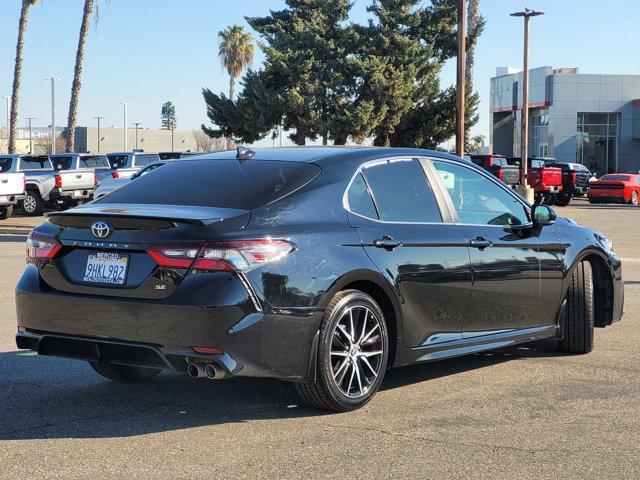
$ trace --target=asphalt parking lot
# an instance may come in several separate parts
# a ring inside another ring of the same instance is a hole
[[[640,474],[640,349],[640,245],[637,232],[640,221],[640,207],[595,205],[575,201],[570,207],[558,208],[558,213],[597,228],[613,240],[615,250],[623,258],[626,300],[624,321],[604,330],[597,329],[595,350],[587,356],[560,356],[549,342],[390,371],[379,394],[363,410],[342,414],[327,414],[301,406],[292,385],[269,380],[237,379],[217,382],[191,379],[185,375],[163,374],[144,386],[113,384],[94,374],[86,363],[63,359],[47,358],[15,350],[14,335],[16,327],[13,290],[24,265],[24,242],[30,228],[40,220],[16,216],[0,223],[0,478],[329,478],[592,478],[637,479]]]

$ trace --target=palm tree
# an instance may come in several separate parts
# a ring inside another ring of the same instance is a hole
[[[9,133],[9,138],[8,153],[14,153],[17,133],[18,107],[22,68],[22,58],[24,42],[24,38],[29,12],[29,8],[37,2],[37,0],[22,0],[22,3],[19,22],[18,38],[17,40],[12,93],[10,118]]]
[[[89,23],[92,15],[94,0],[85,0],[84,8],[78,43],[76,54],[76,59],[74,72],[74,76],[72,84],[68,116],[68,125],[66,139],[66,150],[69,154],[73,151],[75,139],[75,130],[77,118],[77,112],[81,83],[82,67],[84,56],[84,49],[87,37],[89,27]]]
[[[254,39],[251,33],[245,32],[242,26],[233,25],[218,33],[219,41],[219,50],[218,54],[221,60],[223,67],[226,68],[230,78],[229,93],[229,97],[233,102],[235,95],[235,81],[242,73],[245,68],[252,64],[254,56],[254,47],[253,43]],[[227,148],[232,148],[232,141],[229,137],[227,140]]]

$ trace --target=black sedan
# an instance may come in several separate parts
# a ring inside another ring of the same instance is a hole
[[[234,376],[272,377],[294,382],[303,399],[314,406],[339,411],[354,409],[369,401],[381,384],[387,368],[447,358],[547,338],[556,338],[563,352],[588,353],[594,345],[594,327],[606,327],[621,318],[623,305],[621,262],[604,235],[557,216],[549,206],[531,206],[501,182],[472,163],[444,153],[414,149],[342,148],[295,148],[228,151],[168,164],[96,201],[65,212],[54,212],[28,236],[26,268],[16,289],[18,347],[49,355],[87,360],[98,374],[116,381],[145,381],[165,370],[185,372],[196,378],[222,379]]]

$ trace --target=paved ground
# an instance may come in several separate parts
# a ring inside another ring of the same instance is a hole
[[[640,208],[578,205],[558,210],[562,214],[603,230],[624,260],[626,287],[626,313],[622,323],[597,332],[595,352],[586,356],[560,356],[548,345],[512,349],[388,372],[381,393],[363,410],[345,414],[324,414],[302,407],[290,385],[273,381],[237,379],[222,382],[194,381],[182,375],[163,375],[144,386],[112,384],[94,375],[85,363],[36,356],[16,351],[13,338],[15,327],[13,289],[23,267],[23,242],[33,219],[15,218],[0,223],[0,478],[285,478],[516,478],[520,479],[593,478],[637,479],[640,474],[640,336],[637,325],[640,312],[640,248],[637,231],[640,221]]]

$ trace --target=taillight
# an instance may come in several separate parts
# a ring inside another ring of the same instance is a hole
[[[276,261],[288,254],[295,248],[292,244],[283,240],[263,239],[226,242],[210,242],[200,248],[193,246],[165,245],[155,246],[147,250],[160,266],[178,268],[191,268],[202,271],[247,271],[268,263]]]
[[[498,168],[498,178],[501,180],[503,180],[503,171],[501,167],[499,170]]]
[[[54,175],[55,181],[55,188],[62,188],[62,184],[61,175],[57,174]]]
[[[61,243],[56,240],[53,236],[31,231],[28,236],[26,247],[27,259],[52,259],[62,247]]]
[[[94,174],[94,185],[95,187],[98,183],[98,176],[95,172]]]
[[[112,177],[115,179],[118,179],[119,177],[119,175],[117,171],[116,171],[112,173]]]

